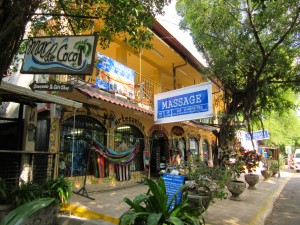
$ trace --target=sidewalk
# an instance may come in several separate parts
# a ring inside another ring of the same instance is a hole
[[[208,211],[203,214],[207,225],[263,225],[266,218],[272,210],[273,204],[286,183],[293,175],[294,171],[288,169],[280,172],[280,178],[276,177],[272,177],[269,181],[263,181],[263,177],[260,175],[260,181],[256,185],[257,190],[250,190],[246,189],[240,196],[243,201],[233,201],[229,199],[221,200],[217,201],[209,206]],[[137,194],[144,193],[148,190],[147,185],[133,182],[118,189],[106,190],[101,190],[95,185],[87,185],[88,196],[95,199],[95,201],[77,194],[73,194],[72,199],[68,208],[64,208],[67,215],[60,217],[60,224],[65,225],[69,224],[76,225],[90,225],[94,224],[103,225],[107,225],[118,224],[118,218],[128,209],[128,205],[123,202],[123,198],[126,197],[133,199]],[[75,219],[77,217],[83,219],[70,223],[67,222],[69,218]],[[258,170],[256,174],[261,174]],[[245,180],[242,176],[240,179]]]

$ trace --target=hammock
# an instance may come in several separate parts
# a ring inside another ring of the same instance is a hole
[[[96,144],[98,143],[93,142],[93,145],[98,153],[100,154],[111,163],[116,164],[127,164],[131,162],[134,158],[136,154],[139,150],[139,142],[137,141],[134,146],[136,147],[132,150],[132,152],[126,155],[121,157],[119,155],[118,157],[107,152],[98,145]]]
[[[84,137],[89,140],[92,140],[94,146],[95,143],[101,149],[102,149],[110,155],[110,157],[117,158],[121,158],[127,156],[132,153],[136,148],[136,144],[137,146],[138,142],[137,140],[136,142],[133,146],[129,147],[126,151],[121,152],[117,152],[112,149],[111,149],[107,147],[103,144],[90,136],[91,135],[84,133],[86,134],[83,134]]]
[[[91,137],[91,136],[87,134],[83,134],[85,138],[92,141],[92,144],[95,148],[97,153],[98,152],[100,154],[107,160],[111,163],[115,164],[124,165],[128,164],[134,160],[135,156],[139,150],[139,141],[135,141],[137,142],[132,146],[128,148],[125,152],[119,153],[113,150],[106,147],[105,145]]]

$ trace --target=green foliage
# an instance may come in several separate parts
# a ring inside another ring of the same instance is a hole
[[[77,34],[93,30],[99,37],[99,43],[103,48],[107,48],[115,36],[119,37],[130,47],[136,50],[143,48],[151,48],[150,39],[151,41],[153,35],[147,28],[151,27],[154,21],[154,16],[157,14],[163,14],[163,7],[170,2],[167,0],[161,0],[149,1],[145,0],[139,1],[122,0],[124,1],[106,0],[80,1],[73,1],[63,0],[59,2],[44,1],[39,6],[42,13],[48,15],[41,15],[32,17],[32,21],[33,31],[35,32],[41,29],[45,31],[47,35],[65,35],[72,31]],[[52,18],[56,21],[50,23],[44,22],[49,20],[49,15],[53,15]],[[95,26],[95,19],[101,20],[100,25]],[[62,12],[68,15],[67,17],[62,16]]]
[[[19,186],[17,186],[10,192],[8,197],[15,208],[22,205],[28,202],[32,201],[41,197],[42,195],[42,190],[38,184],[30,182],[24,183],[26,182],[22,182]]]
[[[59,205],[66,204],[69,200],[71,198],[72,192],[72,185],[74,185],[63,176],[60,176],[59,178],[52,180],[52,179],[47,181],[43,187],[43,190],[45,190],[43,196],[46,197],[54,198],[55,199],[57,204]]]
[[[186,176],[191,183],[188,187],[189,192],[197,195],[206,195],[210,196],[210,199],[213,203],[215,199],[227,199],[227,192],[224,191],[226,184],[229,180],[229,176],[224,167],[220,166],[208,167],[203,161],[198,158],[193,158],[191,157],[188,162],[187,167],[187,172]]]
[[[28,218],[31,215],[37,211],[51,204],[55,199],[53,198],[40,198],[26,203],[18,207],[12,211],[7,215],[5,217],[1,222],[1,225],[13,225],[22,224],[22,222]]]
[[[72,183],[62,176],[61,176],[56,179],[52,179],[48,180],[42,186],[36,183],[28,182],[27,183],[23,182],[19,185],[12,189],[9,193],[7,197],[10,202],[16,207],[20,206],[28,202],[41,198],[54,198],[57,205],[66,204],[70,198],[72,193]]]
[[[201,214],[199,210],[194,208],[191,208],[188,203],[187,192],[183,193],[182,201],[178,204],[175,204],[174,208],[171,209],[171,205],[176,201],[177,194],[187,186],[183,185],[177,193],[176,193],[168,204],[168,197],[166,192],[166,188],[164,182],[162,178],[159,179],[157,183],[151,180],[146,178],[145,180],[149,188],[146,194],[141,194],[135,197],[133,201],[128,198],[124,198],[124,201],[131,207],[128,211],[122,214],[120,218],[120,225],[141,225],[145,224],[150,225],[181,225],[186,224],[197,225],[202,224],[203,220],[200,220]]]
[[[181,28],[190,31],[197,49],[202,52],[208,64],[208,69],[204,71],[207,75],[216,77],[223,85],[225,93],[224,97],[225,107],[220,128],[221,146],[225,146],[229,136],[221,136],[240,113],[247,124],[247,130],[251,131],[253,121],[261,121],[261,115],[272,111],[283,112],[295,108],[295,103],[282,94],[290,90],[299,93],[299,64],[295,63],[299,54],[299,33],[300,29],[299,20],[300,13],[298,0],[290,0],[282,1],[262,0],[249,1],[243,0],[239,1],[233,0],[209,0],[203,1],[177,0],[177,12],[182,16]]]

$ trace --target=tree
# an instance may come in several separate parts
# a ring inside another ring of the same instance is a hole
[[[69,35],[71,30],[73,35],[77,35],[85,31],[94,30],[98,36],[99,43],[103,48],[107,48],[112,41],[114,36],[120,36],[127,45],[136,50],[143,48],[152,48],[150,41],[152,37],[152,33],[147,28],[151,27],[155,14],[163,14],[163,7],[168,4],[171,0],[154,0],[150,1],[146,0],[137,1],[127,0],[120,1],[110,0],[0,0],[0,50],[0,83],[3,75],[7,75],[14,56],[17,52],[23,39],[26,29],[26,25],[31,21],[31,29],[28,35],[35,35],[42,30],[45,35]],[[100,19],[102,23],[99,28],[95,29],[94,24],[94,20]]]
[[[262,122],[261,115],[266,115],[273,111],[282,112],[294,108],[295,104],[281,94],[288,90],[299,91],[298,85],[300,81],[299,74],[299,65],[296,58],[299,57],[300,31],[299,23],[300,1],[295,0],[199,0],[178,0],[176,5],[178,14],[182,17],[181,28],[189,31],[198,50],[202,52],[208,64],[205,74],[209,77],[215,76],[222,83],[224,90],[224,97],[225,109],[220,119],[219,146],[226,145],[232,131],[232,126],[237,118],[242,117],[250,133],[253,122],[258,121]]]

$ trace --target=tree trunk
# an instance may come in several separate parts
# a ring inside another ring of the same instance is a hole
[[[3,76],[8,75],[8,69],[12,62],[14,57],[18,51],[24,35],[26,25],[31,18],[33,14],[42,0],[18,0],[14,1],[10,0],[0,0],[0,50],[0,84]]]

